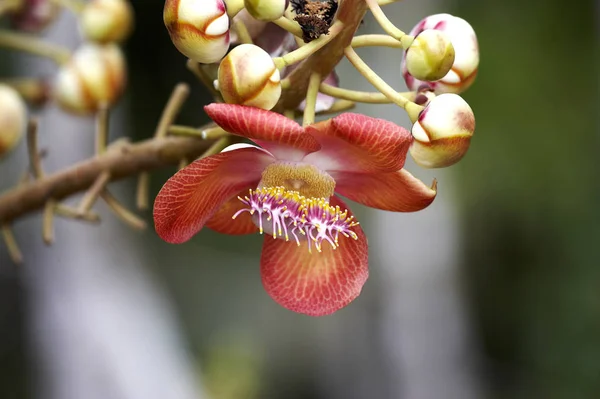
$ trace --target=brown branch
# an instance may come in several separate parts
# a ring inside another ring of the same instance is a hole
[[[342,0],[340,3],[336,16],[336,20],[340,21],[344,24],[343,29],[335,38],[321,49],[299,64],[299,66],[289,75],[290,87],[284,91],[282,96],[276,107],[277,111],[282,112],[287,109],[295,109],[306,97],[310,77],[313,72],[318,73],[323,80],[327,77],[343,57],[345,48],[350,45],[356,31],[368,8],[364,0]]]
[[[182,158],[193,160],[201,156],[208,147],[213,144],[213,141],[187,137],[165,137],[149,139],[135,144],[125,143],[110,148],[103,154],[83,161],[53,174],[47,175],[43,178],[16,187],[0,195],[0,223],[7,223],[25,214],[42,208],[48,199],[59,201],[71,195],[85,190],[90,187],[102,173],[106,172],[110,173],[112,181],[170,165],[177,165]]]

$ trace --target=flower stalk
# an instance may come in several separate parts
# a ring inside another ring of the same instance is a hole
[[[31,35],[13,32],[5,30],[0,30],[0,47],[26,52],[39,56],[51,59],[52,60],[59,65],[67,63],[71,57],[71,52],[68,50],[60,46],[46,42]]]
[[[410,46],[414,39],[414,37],[406,34],[395,26],[388,18],[383,11],[379,5],[377,0],[365,0],[365,1],[374,17],[381,27],[387,33],[393,38],[399,41],[403,49],[406,49]]]
[[[345,49],[344,53],[346,57],[357,70],[378,90],[394,103],[405,109],[412,122],[416,121],[423,107],[416,104],[410,101],[401,94],[396,91],[369,67],[358,55],[351,46],[350,46]]]
[[[306,126],[314,123],[315,119],[315,108],[318,94],[319,90],[319,86],[321,82],[321,77],[319,73],[315,72],[310,77],[305,106],[302,125]]]
[[[330,42],[343,30],[344,24],[340,21],[336,21],[330,28],[329,34],[323,35],[317,39],[281,57],[277,57],[273,59],[276,66],[280,70],[288,66],[299,62],[309,57],[321,49]]]

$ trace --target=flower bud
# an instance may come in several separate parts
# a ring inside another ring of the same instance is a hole
[[[119,42],[125,39],[131,32],[133,25],[133,11],[130,3],[126,0],[92,0],[85,5],[80,17],[80,28],[85,38],[91,41],[102,43],[115,42]]]
[[[61,67],[58,74],[54,90],[54,96],[60,105],[67,111],[78,113],[89,113],[97,111],[104,104],[109,106],[115,103],[124,90],[126,79],[126,67],[123,55],[119,47],[113,44],[104,45],[94,44],[85,44],[76,50],[69,62]]]
[[[410,148],[410,153],[416,163],[423,167],[430,168],[437,168],[450,166],[460,160],[468,150],[475,127],[475,121],[473,111],[466,101],[456,94],[441,94],[432,100],[421,113],[418,119],[414,124],[411,131],[414,141]]]
[[[406,84],[410,90],[417,90],[421,85],[426,85],[432,89],[436,94],[447,93],[460,93],[466,90],[473,82],[476,76],[479,62],[479,52],[476,34],[470,24],[461,18],[455,17],[449,14],[435,14],[424,19],[409,33],[412,35],[418,35],[426,30],[434,30],[444,32],[450,40],[454,48],[455,55],[453,64],[449,72],[438,80],[434,82],[428,82],[424,81],[412,73],[408,68],[407,53],[402,63],[402,71]]]
[[[230,42],[229,20],[223,0],[166,0],[163,13],[164,22],[173,43],[180,52],[189,58],[200,63],[211,63],[219,61],[227,52]]]
[[[289,4],[289,0],[244,0],[244,4],[247,11],[255,18],[262,21],[273,21],[283,16]]]
[[[269,110],[275,106],[281,94],[280,74],[269,54],[258,46],[247,44],[243,44],[236,47],[221,61],[218,72],[218,87],[226,103],[238,104],[257,107]]]
[[[442,32],[435,30],[429,29],[423,31],[415,37],[414,41],[407,50],[405,56],[406,68],[411,75],[421,80],[432,81],[440,79],[446,75],[454,63],[455,52],[449,37]]]
[[[0,158],[13,149],[22,137],[26,124],[27,110],[24,102],[16,90],[4,84],[0,84]]]
[[[19,8],[11,12],[10,16],[11,24],[15,29],[27,32],[34,33],[41,31],[54,21],[61,9],[59,4],[51,0],[23,0]]]

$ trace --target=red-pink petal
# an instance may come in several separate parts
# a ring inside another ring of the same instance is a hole
[[[238,211],[246,207],[237,197],[242,197],[248,195],[248,189],[257,189],[258,181],[254,184],[250,184],[247,188],[242,190],[236,195],[221,205],[215,214],[206,222],[205,226],[213,230],[223,234],[236,235],[245,235],[254,233],[259,231],[257,226],[253,223],[252,218],[249,212],[242,212],[234,219],[231,217]]]
[[[305,133],[303,128],[296,122],[280,114],[258,108],[232,104],[214,103],[204,107],[205,111],[212,120],[223,129],[231,133],[248,138],[269,151],[277,158],[282,159],[299,160],[306,154],[320,149],[319,143],[311,136]]]
[[[287,242],[281,239],[274,239],[270,236],[265,237],[261,260],[261,274],[263,285],[268,294],[280,305],[290,310],[312,316],[321,316],[333,313],[347,305],[359,295],[368,277],[368,250],[367,239],[359,225],[353,228],[359,239],[340,237],[340,247],[334,250],[327,243],[323,244],[321,253],[316,252],[313,246],[313,254],[308,252],[306,240],[299,246],[293,241]],[[332,196],[330,203],[347,209],[341,199]]]
[[[167,181],[160,191],[154,203],[154,218],[156,231],[161,238],[170,243],[181,243],[188,240],[199,231],[203,226],[218,210],[220,206],[243,189],[260,180],[262,169],[275,160],[258,148],[245,148],[222,153],[198,160],[178,172]]]
[[[436,195],[436,185],[435,180],[431,188],[404,169],[395,172],[363,174],[347,172],[333,172],[332,176],[336,181],[336,192],[354,201],[370,207],[389,211],[402,212],[411,212],[423,209],[432,203]]]
[[[332,119],[314,124],[306,127],[306,132],[315,137],[322,147],[320,151],[309,154],[305,157],[305,161],[312,163],[324,170],[334,170],[360,172],[385,171],[390,172],[398,170],[403,167],[409,147],[413,139],[411,134],[404,128],[388,121],[352,113],[344,113]]]

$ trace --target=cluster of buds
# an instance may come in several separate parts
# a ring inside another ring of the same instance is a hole
[[[110,107],[119,99],[125,88],[126,82],[126,61],[118,44],[127,38],[133,27],[133,10],[128,0],[92,0],[83,7],[79,16],[79,27],[83,37],[87,41],[75,50],[70,60],[61,66],[56,79],[54,90],[54,97],[64,110],[79,114],[88,114],[96,112],[102,107]]]
[[[4,8],[14,30],[1,32],[4,37],[3,44],[10,48],[49,57],[59,65],[58,69],[51,81],[44,78],[18,78],[6,80],[6,84],[0,86],[0,156],[15,147],[22,133],[26,118],[26,108],[22,99],[39,106],[52,99],[66,111],[78,114],[92,114],[102,108],[112,106],[124,91],[126,82],[126,61],[118,43],[126,39],[133,29],[133,10],[128,0],[91,0],[87,2],[62,3],[52,0],[8,0]],[[72,52],[57,45],[48,43],[32,34],[39,33],[53,22],[66,4],[75,12],[84,43]]]
[[[467,152],[475,127],[475,121],[472,109],[463,98],[458,95],[470,87],[476,77],[479,60],[478,44],[474,30],[466,20],[447,14],[436,14],[423,19],[413,29],[410,33],[415,39],[405,51],[401,67],[403,76],[408,88],[417,92],[417,102],[426,106],[419,115],[412,128],[414,140],[410,153],[416,163],[423,167],[430,168],[447,167],[459,161]]]
[[[425,18],[418,23],[409,34],[415,36],[415,41],[405,52],[405,56],[402,63],[402,74],[409,89],[416,90],[427,88],[438,94],[445,93],[461,93],[468,89],[476,77],[479,61],[479,52],[476,34],[470,24],[463,19],[449,14],[437,14]]]
[[[252,106],[265,109],[273,108],[281,96],[280,72],[273,61],[272,54],[259,45],[246,43],[235,47],[229,52],[233,37],[236,42],[240,40],[238,32],[231,32],[232,21],[241,24],[251,38],[257,38],[267,27],[267,22],[281,18],[288,7],[288,0],[244,0],[242,9],[233,6],[229,9],[223,0],[214,0],[203,2],[192,0],[166,0],[163,15],[164,22],[173,43],[178,50],[191,60],[201,64],[219,63],[215,86],[220,92],[223,99],[228,103]]]

